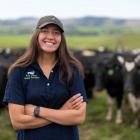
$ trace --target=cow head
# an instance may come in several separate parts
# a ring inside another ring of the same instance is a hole
[[[114,83],[116,86],[117,81],[118,82],[122,83],[122,66],[119,60],[118,61],[118,57],[119,55],[115,53],[108,53],[104,55],[101,55],[98,59],[96,66],[96,82],[95,86],[96,90],[102,90],[102,89],[110,86],[111,87]]]
[[[136,55],[129,53],[129,54],[127,53],[126,55],[122,56],[120,56],[119,61],[122,63],[123,67],[123,73],[124,87],[124,91],[128,93],[133,93],[135,89],[136,84],[140,83],[135,80],[139,80],[138,79],[140,75],[140,55]]]

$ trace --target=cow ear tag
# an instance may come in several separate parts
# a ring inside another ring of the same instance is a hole
[[[111,76],[115,73],[114,72],[113,69],[109,69],[107,72],[108,75]]]

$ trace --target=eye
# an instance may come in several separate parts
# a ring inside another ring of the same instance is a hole
[[[56,30],[58,31],[54,31],[53,34],[54,35],[60,35],[61,34],[60,31]]]

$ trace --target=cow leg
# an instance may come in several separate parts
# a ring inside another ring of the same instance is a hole
[[[115,120],[116,124],[121,124],[123,120],[122,117],[122,108],[121,110],[122,104],[122,99],[123,95],[121,93],[120,97],[119,94],[116,99],[117,105],[117,109],[116,118],[116,122]]]
[[[139,111],[134,113],[133,116],[134,114],[134,119],[132,127],[135,128],[139,128],[140,126],[140,111],[139,113],[140,109]]]
[[[88,87],[86,88],[87,94],[88,99],[94,98],[93,89],[94,88]]]
[[[128,96],[128,100],[131,108],[134,113],[138,111],[138,109],[136,105],[136,99],[131,92],[130,94],[129,92]]]
[[[116,124],[121,124],[123,120],[122,119],[122,110],[120,109],[117,110],[116,119]]]
[[[130,106],[133,112],[134,116],[134,120],[133,127],[136,128],[139,126],[139,115],[140,103],[140,99],[136,99],[136,97],[133,97],[135,96],[131,93],[128,94],[128,98],[130,105]]]
[[[113,108],[114,103],[114,99],[108,95],[107,99],[108,103],[108,110],[106,118],[107,121],[111,121],[112,120]]]

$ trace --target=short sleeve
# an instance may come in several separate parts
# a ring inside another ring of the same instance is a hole
[[[15,68],[11,73],[8,78],[8,81],[6,86],[5,93],[3,101],[5,104],[12,103],[22,105],[26,104],[25,103],[25,98],[24,91],[22,85],[22,81],[21,72],[20,68]]]
[[[70,92],[71,96],[72,96],[78,93],[81,93],[82,97],[83,95],[84,102],[87,102],[87,98],[85,89],[84,80],[77,68],[74,68],[73,77],[72,86]]]

